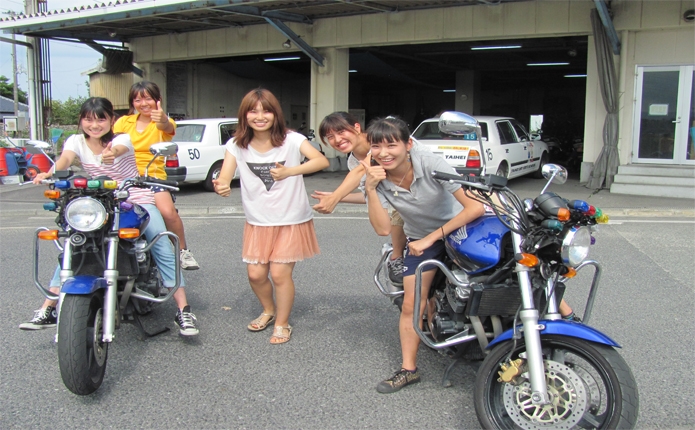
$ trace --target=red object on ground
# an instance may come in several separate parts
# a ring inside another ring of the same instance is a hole
[[[52,165],[51,161],[43,154],[27,154],[28,162],[29,165],[33,165],[37,167],[41,172],[48,172]]]
[[[10,168],[7,164],[7,154],[12,152],[17,153],[17,152],[21,153],[21,150],[14,148],[0,147],[0,176],[6,176],[10,175]],[[12,174],[17,174],[16,172]],[[14,170],[14,165],[13,168]]]

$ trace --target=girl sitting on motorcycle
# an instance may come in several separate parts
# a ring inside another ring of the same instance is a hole
[[[413,328],[415,270],[420,262],[429,259],[442,259],[446,253],[443,239],[446,235],[483,215],[484,209],[482,204],[466,196],[460,185],[435,179],[430,174],[434,170],[455,174],[454,169],[440,157],[425,151],[411,151],[413,144],[406,123],[400,119],[389,117],[373,121],[369,126],[366,136],[371,148],[371,160],[377,163],[373,166],[366,160],[360,161],[367,174],[365,188],[370,222],[378,235],[385,236],[391,232],[391,222],[387,209],[389,205],[399,212],[404,221],[404,230],[407,237],[407,246],[404,253],[404,294],[399,326],[402,355],[401,369],[393,376],[377,384],[377,391],[381,393],[392,393],[406,386],[420,381],[416,360],[420,340]],[[422,273],[422,302],[417,304],[421,313],[437,268],[432,268]]]
[[[80,109],[79,120],[81,134],[75,134],[66,140],[62,152],[53,169],[48,172],[38,174],[33,182],[40,185],[41,180],[52,177],[52,171],[69,169],[76,157],[80,160],[83,168],[92,177],[107,176],[121,184],[123,180],[138,176],[133,147],[128,134],[114,134],[112,129],[115,119],[112,103],[107,98],[93,97],[86,100]],[[158,234],[166,230],[163,218],[155,205],[154,193],[148,188],[130,188],[129,202],[142,206],[151,216],[144,233],[149,242]],[[152,250],[152,255],[159,269],[165,287],[172,288],[175,284],[175,256],[171,245],[168,241],[158,240]],[[186,336],[197,335],[196,318],[192,313],[188,304],[184,287],[185,282],[182,275],[180,279],[181,286],[173,296],[178,306],[175,321],[179,328],[180,334]],[[46,300],[41,308],[36,311],[33,320],[20,325],[20,329],[33,330],[56,326],[55,301]],[[50,284],[50,291],[57,295],[60,290],[60,267],[58,267]]]

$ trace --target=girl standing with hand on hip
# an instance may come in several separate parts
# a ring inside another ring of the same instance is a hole
[[[263,312],[246,327],[251,331],[261,331],[274,322],[274,330],[269,342],[279,344],[289,341],[293,330],[288,321],[294,303],[295,289],[292,275],[295,263],[320,253],[313,223],[313,213],[308,201],[302,175],[319,171],[329,166],[328,160],[308,142],[304,135],[287,130],[279,102],[270,91],[260,88],[251,91],[242,100],[238,114],[238,124],[234,138],[227,143],[224,162],[218,179],[213,181],[216,192],[225,198],[231,194],[230,184],[236,169],[239,169],[242,202],[246,218],[242,251],[242,257],[247,266],[248,277],[252,289],[263,307]],[[305,156],[309,161],[300,163]]]
[[[154,82],[142,81],[131,86],[129,97],[129,114],[118,119],[114,126],[114,133],[125,133],[130,136],[135,152],[136,161],[140,175],[144,175],[146,166],[151,160],[149,149],[152,144],[172,140],[176,127],[175,123],[162,109],[161,103],[162,99],[159,87]],[[157,188],[155,192],[155,202],[165,221],[168,230],[176,234],[180,240],[180,253],[181,267],[186,270],[195,270],[200,267],[187,246],[183,223],[175,207],[172,196],[168,190]],[[159,179],[166,179],[167,175],[164,169],[165,161],[159,157],[150,167],[148,174]]]
[[[430,259],[442,259],[446,253],[443,239],[448,234],[483,215],[485,210],[482,204],[468,197],[460,185],[435,179],[430,175],[433,170],[456,174],[456,172],[441,157],[422,151],[411,151],[412,143],[407,126],[402,120],[394,118],[374,120],[367,129],[367,138],[371,147],[371,159],[377,162],[376,167],[364,160],[360,161],[368,174],[365,186],[370,221],[377,234],[385,236],[391,232],[391,222],[387,209],[389,205],[399,212],[404,221],[404,229],[407,239],[404,261],[404,293],[399,325],[402,359],[401,369],[392,376],[376,385],[379,393],[392,393],[406,386],[420,381],[416,360],[420,340],[413,328],[413,314],[416,308],[422,313],[436,271],[434,267],[422,273],[422,303],[414,303],[415,271],[420,262]]]

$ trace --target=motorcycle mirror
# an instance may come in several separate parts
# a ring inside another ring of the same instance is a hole
[[[550,180],[550,182],[558,184],[563,184],[567,181],[568,177],[568,173],[566,169],[562,166],[555,164],[548,163],[550,164],[545,164],[542,168],[542,174],[544,178]]]
[[[439,121],[439,130],[444,133],[457,136],[474,133],[477,131],[478,123],[476,119],[471,116],[464,113],[452,111],[448,111],[441,114]]]
[[[439,128],[440,132],[456,136],[462,136],[475,133],[480,147],[480,154],[486,154],[485,149],[483,146],[483,140],[481,126],[475,118],[462,112],[448,111],[441,114],[439,120]],[[478,174],[484,176],[487,172],[486,157],[482,155],[482,167]]]
[[[178,144],[171,142],[160,142],[150,146],[150,151],[155,157],[162,156],[171,156],[177,154],[178,148]]]

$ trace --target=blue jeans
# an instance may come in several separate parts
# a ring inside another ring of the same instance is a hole
[[[177,257],[171,242],[167,237],[163,237],[152,247],[151,252],[162,278],[165,287],[172,288],[175,283],[175,262]],[[167,230],[162,216],[156,206],[151,204],[140,205],[150,214],[150,220],[144,232],[147,241],[151,242],[156,235]],[[61,268],[59,264],[50,283],[50,287],[60,287],[60,272]],[[181,272],[180,281],[180,287],[185,287],[185,281]]]

